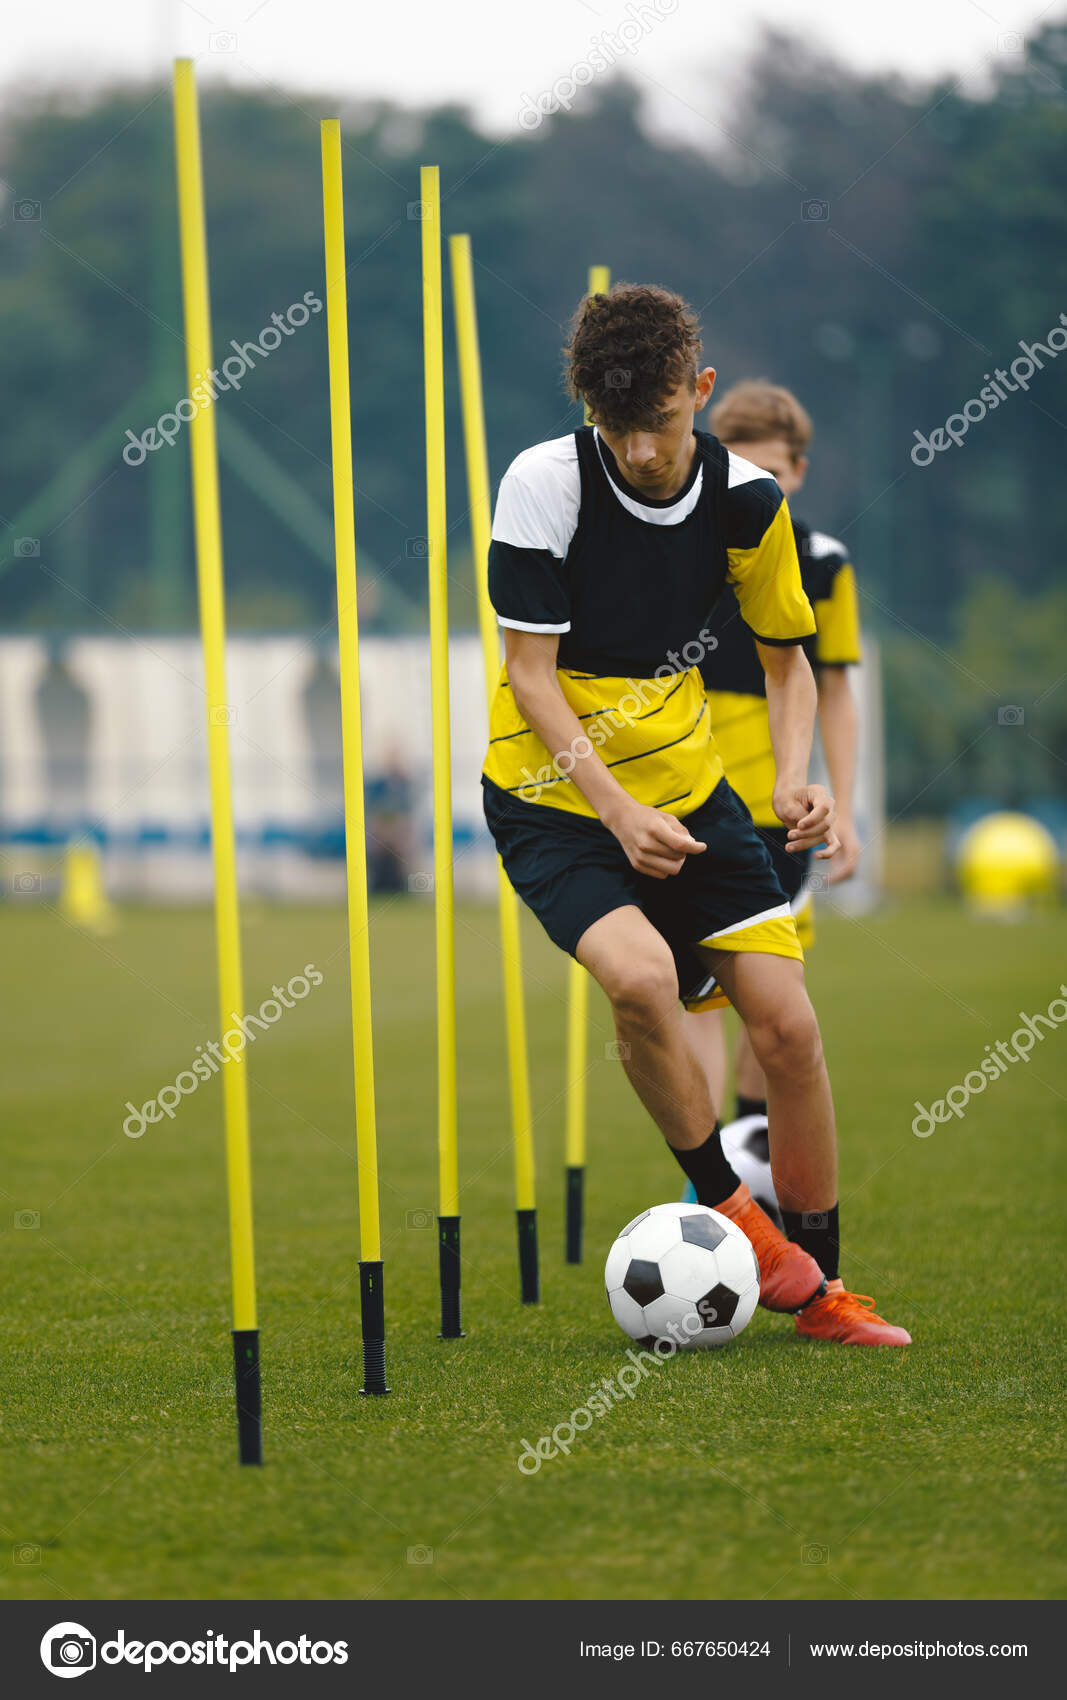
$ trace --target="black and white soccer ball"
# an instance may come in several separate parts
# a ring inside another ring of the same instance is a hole
[[[759,1271],[752,1245],[742,1230],[722,1214],[696,1203],[670,1202],[648,1208],[624,1227],[610,1250],[605,1267],[605,1283],[611,1312],[625,1333],[645,1345],[670,1340],[677,1348],[722,1346],[740,1333],[750,1320],[759,1298]]]
[[[780,1230],[784,1230],[771,1172],[769,1157],[768,1122],[766,1115],[749,1115],[728,1123],[721,1128],[722,1149],[739,1179],[748,1186],[754,1200]]]

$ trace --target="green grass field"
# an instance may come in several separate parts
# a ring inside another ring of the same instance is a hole
[[[436,1339],[434,1032],[431,910],[410,899],[378,907],[372,932],[391,1398],[361,1401],[352,1093],[344,920],[339,910],[248,910],[245,970],[249,1008],[312,962],[326,980],[250,1049],[266,1460],[262,1472],[236,1467],[229,1345],[229,1291],[219,1081],[210,1083],[136,1143],[121,1133],[125,1101],[151,1098],[217,1033],[211,918],[205,913],[125,912],[113,937],[95,942],[40,909],[5,912],[3,1222],[3,1592],[22,1598],[916,1598],[1061,1596],[1065,1574],[1058,1420],[1062,1397],[1062,1125],[1067,1086],[1067,1031],[1053,1033],[929,1140],[912,1136],[913,1101],[939,1099],[1029,1012],[1044,1011],[1067,973],[1067,914],[980,928],[947,904],[898,906],[871,920],[823,919],[810,970],[836,1089],[841,1130],[844,1275],[916,1337],[907,1353],[851,1351],[796,1341],[790,1320],[761,1313],[729,1349],[674,1359],[533,1478],[516,1469],[520,1441],[548,1432],[626,1360],[602,1291],[602,1261],[617,1228],[644,1205],[676,1196],[680,1177],[604,1046],[612,1035],[597,992],[590,1046],[590,1158],[586,1264],[576,1271],[562,1263],[562,1065],[564,962],[530,925],[526,936],[540,1193],[543,1305],[519,1306],[494,914],[461,908],[458,929],[465,1342]]]

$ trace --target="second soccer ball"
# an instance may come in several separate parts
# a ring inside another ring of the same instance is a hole
[[[784,1230],[770,1167],[767,1117],[763,1115],[750,1115],[725,1124],[721,1129],[722,1149],[739,1179],[748,1186],[754,1200],[780,1230]],[[691,1183],[687,1183],[682,1199],[693,1203],[696,1197]]]

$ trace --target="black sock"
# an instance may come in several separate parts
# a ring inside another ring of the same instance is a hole
[[[736,1103],[736,1113],[737,1119],[753,1115],[767,1116],[767,1104],[765,1098],[754,1098],[738,1093]]]
[[[788,1239],[797,1244],[817,1262],[827,1280],[838,1278],[840,1249],[838,1204],[830,1209],[816,1212],[797,1212],[785,1210],[781,1212]]]
[[[741,1183],[722,1151],[719,1126],[718,1121],[703,1144],[693,1149],[681,1150],[672,1146],[668,1147],[695,1189],[698,1202],[713,1208],[727,1199]]]

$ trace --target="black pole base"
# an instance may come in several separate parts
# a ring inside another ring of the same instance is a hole
[[[383,1279],[383,1263],[379,1260],[359,1262],[362,1342],[364,1384],[360,1390],[362,1395],[386,1395],[390,1391],[386,1383],[385,1360],[385,1325]]]
[[[239,1460],[242,1465],[262,1465],[262,1451],[261,1391],[258,1329],[232,1331],[238,1432]]]
[[[584,1166],[568,1166],[565,1171],[566,1181],[566,1263],[576,1265],[582,1263],[583,1232]]]
[[[439,1263],[441,1307],[441,1326],[439,1339],[465,1338],[461,1323],[461,1301],[460,1220],[458,1216],[438,1217]]]
[[[521,1300],[525,1304],[535,1304],[540,1302],[540,1288],[536,1209],[519,1209],[517,1213]]]

